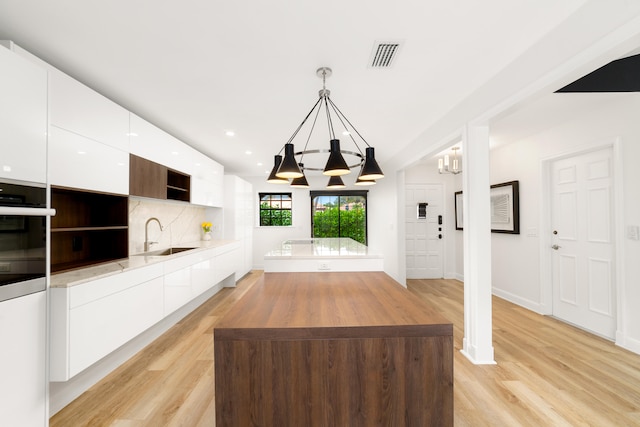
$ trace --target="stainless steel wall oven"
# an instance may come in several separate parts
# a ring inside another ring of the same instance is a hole
[[[47,215],[49,211],[46,207],[46,186],[41,184],[6,181],[0,181],[0,301],[6,300],[46,290],[47,252]]]

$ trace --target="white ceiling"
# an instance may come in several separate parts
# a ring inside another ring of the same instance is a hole
[[[425,130],[581,7],[588,0],[456,0],[442,1],[414,0],[290,1],[120,0],[99,1],[91,0],[0,0],[0,39],[9,39],[132,111],[222,163],[228,172],[247,176],[264,174],[271,167],[274,157],[316,101],[321,82],[314,73],[319,66],[330,66],[334,74],[326,83],[334,101],[375,149],[379,163],[398,154]],[[380,70],[366,67],[375,42],[389,40],[404,43],[391,69]],[[505,126],[503,140],[509,140],[507,133],[525,134],[527,120],[517,119],[518,126]],[[235,137],[225,136],[226,130],[234,130]]]

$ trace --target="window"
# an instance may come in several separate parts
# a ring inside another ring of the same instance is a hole
[[[292,226],[292,193],[259,193],[260,199],[260,226]]]
[[[367,191],[344,191],[340,192],[326,191],[311,191],[311,205],[312,237],[347,237],[366,245],[367,241]]]

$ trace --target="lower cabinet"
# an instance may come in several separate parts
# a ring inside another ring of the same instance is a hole
[[[66,381],[148,328],[163,318],[163,271],[161,263],[67,288],[51,288],[51,338],[50,381]]]
[[[70,376],[77,374],[92,364],[156,323],[163,318],[163,287],[162,278],[158,277],[149,281],[133,286],[129,289],[69,310],[69,370]]]
[[[229,244],[180,256],[67,288],[51,288],[51,338],[50,381],[67,381],[209,289],[234,273],[241,254],[239,241]]]
[[[47,426],[48,415],[46,409],[46,393],[48,385],[46,374],[46,292],[38,292],[25,296],[0,302],[0,340],[2,347],[0,351],[0,424],[4,426],[38,427]]]

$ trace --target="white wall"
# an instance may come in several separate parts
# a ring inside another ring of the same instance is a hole
[[[640,155],[640,123],[637,119],[637,114],[640,109],[640,94],[621,94],[612,101],[595,105],[593,109],[578,120],[565,123],[528,138],[492,151],[491,156],[491,183],[520,180],[520,213],[521,235],[492,234],[492,269],[494,293],[536,311],[544,312],[545,308],[541,293],[544,287],[549,285],[540,276],[540,261],[539,248],[542,235],[551,231],[541,229],[540,206],[543,197],[541,185],[541,162],[600,142],[610,142],[620,137],[622,156],[624,203],[623,211],[624,225],[640,225],[640,168],[636,165]],[[622,296],[622,322],[618,326],[617,343],[640,354],[640,311],[636,309],[640,304],[640,242],[624,238],[624,256],[618,254],[616,261],[624,264],[622,277],[617,278],[618,290]],[[557,96],[582,96],[588,101],[589,94],[563,94]]]
[[[264,267],[264,254],[273,249],[284,240],[309,238],[311,234],[310,223],[310,202],[308,189],[298,189],[292,188],[287,185],[272,184],[266,183],[266,176],[260,176],[256,177],[241,177],[252,184],[255,210],[255,215],[253,235],[253,268],[262,270]],[[273,193],[282,192],[291,192],[293,204],[292,213],[292,227],[260,227],[258,218],[259,212],[259,192],[269,192]]]

